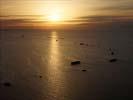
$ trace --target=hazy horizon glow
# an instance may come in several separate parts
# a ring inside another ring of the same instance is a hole
[[[0,25],[3,27],[14,27],[18,26],[23,27],[29,26],[31,27],[36,26],[40,27],[39,26],[43,27],[48,26],[52,24],[72,24],[70,25],[74,24],[89,23],[93,23],[119,21],[129,21],[129,22],[133,21],[133,0],[107,0],[36,0],[10,0],[1,0],[0,3],[0,13],[1,11],[0,20]],[[55,23],[51,23],[52,20]]]

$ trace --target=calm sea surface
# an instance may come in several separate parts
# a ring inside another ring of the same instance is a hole
[[[129,32],[100,32],[78,31],[56,31],[18,30],[7,30],[0,32],[0,100],[133,100],[133,33]],[[76,60],[80,60],[82,64],[71,66],[71,62]],[[114,58],[119,60],[115,62],[109,62],[109,60]],[[3,85],[6,83],[10,83],[10,85]],[[110,53],[113,51],[113,55]],[[85,69],[87,71],[81,71]],[[83,45],[79,44],[82,43]]]

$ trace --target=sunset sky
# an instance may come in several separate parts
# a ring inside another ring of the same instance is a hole
[[[35,26],[40,27],[44,27],[52,25],[64,24],[75,25],[80,24],[84,24],[84,23],[88,25],[90,23],[101,23],[121,21],[125,22],[129,21],[129,22],[133,21],[133,0],[1,0],[0,3],[0,26],[3,27],[9,28],[14,27],[33,27]]]

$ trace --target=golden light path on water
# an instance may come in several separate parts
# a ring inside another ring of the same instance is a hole
[[[50,55],[50,64],[52,64],[52,66],[58,66],[59,60],[59,48],[58,39],[57,32],[53,31],[52,33],[51,31],[51,35],[50,46],[50,52],[49,50],[50,54],[49,57]],[[52,67],[56,69],[58,67]]]
[[[48,50],[49,54],[48,53],[49,57],[48,68],[47,67],[48,71],[47,69],[48,75],[48,85],[49,89],[47,90],[49,90],[49,94],[51,97],[51,99],[60,99],[58,98],[62,99],[61,98],[63,99],[63,96],[61,95],[64,95],[64,76],[62,71],[61,70],[61,61],[62,63],[60,56],[60,50],[59,46],[58,35],[57,35],[58,33],[54,31],[54,32],[49,33],[51,34],[51,35],[49,47],[49,52]]]

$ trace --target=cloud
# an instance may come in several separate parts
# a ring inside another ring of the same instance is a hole
[[[133,21],[133,16],[112,16],[109,15],[105,16],[87,16],[79,17],[78,20],[79,18],[81,22],[81,20],[84,22],[88,21],[89,22],[98,22],[96,23],[103,22],[122,22],[129,21]]]
[[[46,22],[47,24],[47,21],[40,21],[35,19],[25,18],[18,18],[14,19],[16,18],[12,19],[10,18],[6,16],[7,17],[7,18],[2,19],[4,18],[2,17],[6,17],[5,16],[0,16],[0,29],[9,29],[24,28],[30,28],[42,26],[43,25],[44,27]]]
[[[103,15],[99,16],[101,15],[97,16],[99,15],[96,15],[92,16],[85,16],[79,17],[71,20],[67,20],[63,22],[68,22],[72,23],[76,22],[75,23],[81,22],[82,23],[94,23],[92,22],[96,23],[97,21],[97,23],[102,22],[115,22],[122,21],[120,22],[129,21],[133,21],[133,16],[113,16],[107,15],[103,16],[105,15],[101,16]],[[27,15],[26,17],[24,16],[19,16],[18,14],[19,17],[14,18],[14,16],[0,16],[0,23],[12,24],[15,23],[45,23],[48,21],[44,20],[43,21],[41,20],[37,20],[38,16],[37,16],[31,17]],[[9,17],[13,17],[13,19],[11,18]],[[34,18],[36,17],[36,19]]]
[[[14,24],[20,24],[24,23],[22,24],[33,23],[42,23],[43,22],[44,23],[48,21],[44,21],[36,20],[42,17],[41,15],[4,15],[2,16],[1,14],[0,19],[0,23],[3,24],[11,24],[9,25]]]
[[[37,19],[38,18],[43,16],[41,15],[0,15],[0,19]]]
[[[97,26],[101,26],[105,25],[104,28],[107,24],[108,25],[110,24],[114,26],[118,25],[117,26],[125,24],[127,28],[127,26],[133,26],[133,16],[112,16],[108,15],[104,16],[100,15],[102,16],[99,15],[99,16],[94,15],[96,16],[84,16],[76,18],[76,19],[64,21],[63,23],[66,23],[67,23],[68,26],[74,25],[77,26],[82,27],[82,26],[86,28],[94,26],[94,27]],[[5,27],[3,28],[14,27],[27,27],[27,26],[31,28],[31,27],[36,26],[36,28],[40,27],[47,26],[47,21],[37,20],[33,18],[30,19],[29,15],[28,18],[24,18],[24,15],[23,17],[21,16],[22,17],[12,19],[8,16],[0,16],[0,26],[1,28]],[[4,20],[3,17],[6,17]],[[62,27],[63,27],[63,25],[62,23]]]
[[[133,5],[129,4],[131,5],[121,5],[117,6],[119,5],[115,6],[109,6],[101,7],[94,10],[109,10],[110,12],[110,10],[114,11],[118,10],[116,11],[133,11]]]

